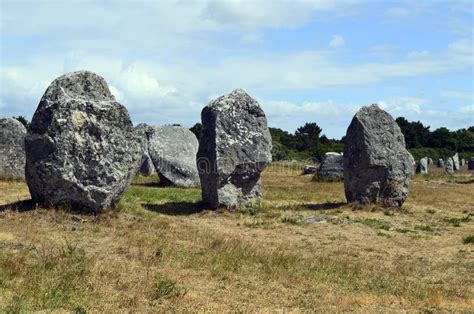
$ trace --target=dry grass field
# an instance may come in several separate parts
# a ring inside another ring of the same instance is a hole
[[[200,190],[163,187],[156,184],[157,177],[138,178],[124,196],[117,209],[96,216],[79,214],[65,210],[37,208],[27,202],[30,196],[24,182],[0,182],[0,312],[48,311],[85,313],[98,312],[233,311],[293,312],[334,311],[382,312],[405,311],[474,311],[474,175],[465,169],[453,176],[445,177],[439,169],[432,168],[430,176],[415,176],[412,181],[409,198],[401,210],[383,209],[377,206],[346,205],[342,182],[315,182],[310,176],[301,176],[299,166],[272,165],[263,173],[264,201],[261,206],[251,209],[208,211],[199,204]]]

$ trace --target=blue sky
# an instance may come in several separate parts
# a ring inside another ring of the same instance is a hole
[[[317,122],[329,137],[342,137],[353,115],[361,106],[376,103],[396,117],[401,116],[430,125],[432,129],[443,126],[456,129],[474,125],[473,32],[473,5],[471,1],[367,1],[360,0],[268,1],[12,1],[0,0],[1,17],[0,94],[0,116],[24,115],[30,120],[45,89],[57,77],[68,72],[84,69],[98,73],[106,79],[116,98],[128,108],[134,123],[165,124],[178,123],[189,127],[200,120],[200,110],[211,100],[236,88],[242,88],[259,101],[267,115],[269,125],[292,131],[306,122]]]

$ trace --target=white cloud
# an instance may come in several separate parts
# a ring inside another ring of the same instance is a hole
[[[426,58],[427,57],[430,55],[430,52],[426,50],[421,50],[423,51],[415,51],[408,53],[407,57],[410,59]]]
[[[332,48],[340,48],[344,46],[345,44],[344,38],[340,35],[333,35],[329,43],[329,46]]]
[[[474,118],[473,116],[474,114],[474,104],[466,106],[464,106],[459,109],[459,112],[462,113],[466,113],[471,115],[471,118]],[[474,126],[474,120],[471,120],[471,121],[473,124]]]
[[[397,97],[393,97],[386,100],[380,100],[377,102],[381,108],[388,111],[393,113],[397,116],[418,115],[422,113],[422,106],[428,103],[428,99],[417,97],[408,97],[401,96]]]
[[[444,97],[450,98],[454,98],[470,100],[474,101],[474,90],[471,90],[470,92],[454,90],[442,90],[441,92],[440,90],[440,95]]]
[[[362,2],[361,0],[341,0],[337,1],[327,0],[299,1],[280,0],[272,1],[267,0],[259,1],[249,1],[243,0],[225,1],[214,0],[208,1],[202,15],[206,19],[211,20],[219,24],[237,26],[247,28],[264,28],[269,27],[273,28],[284,27],[295,27],[305,24],[316,12],[335,11],[339,8],[346,7]]]

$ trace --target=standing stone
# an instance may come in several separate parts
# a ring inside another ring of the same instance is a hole
[[[415,173],[416,166],[416,162],[413,156],[410,152],[408,152],[410,161],[412,166],[411,176],[412,175],[416,174]]]
[[[138,143],[139,143],[141,150],[141,159],[139,171],[140,174],[147,177],[153,173],[154,166],[150,156],[149,157],[148,145],[149,139],[154,131],[152,127],[144,123],[141,123],[134,128],[134,133]]]
[[[201,184],[203,201],[215,209],[221,206],[231,207],[242,206],[250,206],[261,201],[262,196],[260,189],[260,175],[267,163],[271,162],[271,154],[272,142],[265,115],[258,103],[243,90],[238,89],[211,102],[202,110],[201,117],[203,127],[197,157],[197,162]]]
[[[361,109],[357,112],[347,130],[344,153],[344,180],[345,192],[348,202],[359,202],[363,203],[376,202],[378,198],[383,206],[394,207],[401,207],[407,197],[409,181],[413,166],[408,152],[405,147],[405,140],[398,125],[391,116],[376,105],[372,105]]]
[[[23,124],[17,120],[12,118],[0,118],[0,178],[23,179],[25,178],[25,163],[24,140],[27,131]]]
[[[466,164],[466,160],[465,159],[461,159],[460,162],[460,166],[464,166]]]
[[[179,126],[155,126],[150,134],[148,141],[148,153],[160,178],[160,181],[166,185],[172,185],[186,187],[199,186],[199,177],[196,162],[196,156],[199,144],[197,138],[189,129]]]
[[[79,71],[64,75],[53,81],[44,94],[34,115],[25,140],[26,160],[26,178],[33,200],[41,203],[69,206],[74,209],[98,212],[115,205],[132,180],[141,160],[139,146],[134,137],[132,124],[127,109],[115,100],[103,78],[89,71]]]
[[[442,168],[445,166],[444,160],[440,158],[441,159],[438,159],[437,163],[437,167]]]
[[[429,165],[433,165],[433,163],[434,163],[432,158],[428,158],[427,162],[428,164]]]
[[[474,157],[470,157],[469,161],[468,162],[468,170],[474,170]]]
[[[334,152],[327,152],[323,158],[319,168],[318,175],[318,180],[327,181],[335,181],[344,179],[344,158],[342,152],[341,154]]]
[[[460,170],[460,162],[458,153],[457,153],[451,158],[453,159],[454,167],[454,171],[456,171]]]
[[[428,160],[430,160],[426,157],[423,157],[418,164],[417,169],[416,167],[416,172],[420,174],[428,174]]]
[[[448,157],[450,158],[447,158],[445,172],[450,175],[454,173],[454,159],[452,157]]]

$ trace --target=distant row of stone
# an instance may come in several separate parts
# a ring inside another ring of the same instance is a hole
[[[467,161],[464,159],[460,159],[458,153],[453,156],[449,157],[445,160],[440,158],[436,163],[436,166],[440,168],[444,168],[446,173],[450,175],[461,169],[461,167],[467,164],[468,166],[468,170],[474,170],[474,157],[472,157]],[[433,165],[434,161],[428,157],[423,157],[419,162],[416,168],[416,173],[423,174],[428,174],[428,165]]]
[[[319,167],[312,165],[306,165],[303,170],[303,174],[307,175],[310,174],[315,176],[320,181],[335,181],[344,179],[344,158],[343,153],[331,152],[327,152],[323,157]],[[441,168],[445,168],[446,174],[450,175],[459,170],[461,166],[468,165],[468,170],[474,170],[474,157],[472,157],[467,161],[464,159],[460,159],[457,152],[455,155],[446,159],[446,163],[443,159],[439,159],[436,163],[437,167]],[[416,173],[423,174],[428,174],[428,165],[434,164],[433,159],[426,157],[422,158],[417,165],[410,153],[410,158],[412,162],[414,171],[416,168]]]
[[[133,128],[127,109],[115,100],[103,78],[91,72],[81,71],[61,76],[52,82],[41,99],[28,131],[17,121],[10,119],[1,119],[0,148],[3,154],[0,162],[1,176],[25,177],[33,200],[39,203],[58,205],[64,204],[77,209],[97,212],[115,205],[138,172],[147,175],[156,170],[162,182],[182,186],[201,185],[202,199],[209,208],[251,206],[261,201],[260,174],[271,159],[272,144],[265,115],[258,103],[243,90],[236,90],[209,103],[201,112],[202,132],[199,143],[189,130],[176,126],[150,126],[141,124]],[[319,170],[319,176],[343,177],[347,202],[380,202],[383,206],[400,207],[407,197],[410,177],[413,171],[413,158],[405,148],[405,141],[400,129],[391,116],[375,105],[358,110],[347,130],[344,154],[326,154]]]

